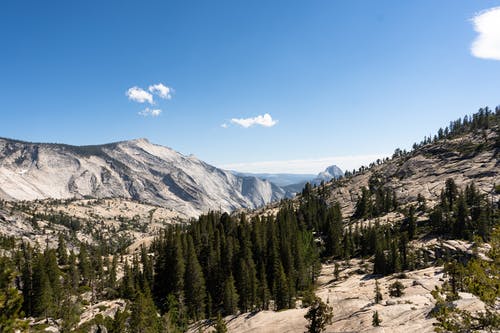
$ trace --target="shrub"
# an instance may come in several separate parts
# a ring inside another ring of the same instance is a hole
[[[390,296],[395,297],[400,297],[404,294],[403,290],[405,289],[404,285],[399,281],[396,281],[389,286],[389,292]]]

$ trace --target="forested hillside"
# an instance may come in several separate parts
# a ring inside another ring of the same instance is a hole
[[[498,253],[500,212],[499,208],[498,163],[500,112],[498,108],[493,112],[486,108],[469,117],[459,120],[418,144],[409,152],[397,150],[393,157],[345,174],[341,179],[317,186],[306,185],[299,196],[262,210],[230,214],[213,211],[185,224],[166,225],[153,232],[154,240],[132,252],[113,253],[101,242],[85,243],[60,232],[56,246],[33,246],[16,236],[1,237],[0,282],[0,331],[8,332],[29,327],[35,332],[50,327],[63,332],[85,332],[105,329],[109,332],[182,332],[188,330],[209,330],[225,326],[224,316],[245,320],[250,327],[255,313],[310,307],[316,300],[315,292],[327,296],[326,303],[335,307],[335,301],[329,298],[342,283],[356,275],[364,283],[390,280],[389,297],[399,298],[404,294],[405,285],[400,282],[416,271],[432,269],[443,278],[431,292],[435,299],[415,318],[443,331],[492,330],[499,329],[498,300],[500,296],[500,270]],[[373,326],[389,322],[383,308],[378,308],[383,293],[375,288],[373,302],[367,305],[369,313],[375,308]],[[480,300],[483,311],[464,309],[457,305],[464,293]],[[444,171],[432,171],[415,161],[422,158],[437,163]],[[332,330],[341,323],[334,312]],[[320,285],[328,285],[328,292],[317,289]],[[422,192],[429,184],[433,184],[432,191]],[[482,159],[484,163],[474,167],[470,166]],[[240,326],[233,331],[246,331]],[[75,245],[68,249],[68,241]]]

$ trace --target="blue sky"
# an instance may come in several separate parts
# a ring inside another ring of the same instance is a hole
[[[487,105],[493,107],[500,103],[500,64],[497,45],[500,31],[498,11],[474,26],[473,18],[486,10],[500,6],[500,1],[440,0],[398,1],[257,1],[9,1],[0,3],[0,136],[32,141],[96,144],[142,137],[220,166],[255,172],[317,172],[333,162],[347,169],[389,153],[397,147],[406,147],[454,119]],[[479,44],[471,51],[474,41]],[[133,94],[126,93],[136,87]]]

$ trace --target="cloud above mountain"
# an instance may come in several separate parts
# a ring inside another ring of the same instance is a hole
[[[259,115],[255,117],[245,118],[232,118],[230,122],[237,125],[242,127],[247,128],[255,126],[270,127],[275,126],[278,122],[279,121],[273,119],[271,115],[267,113],[263,114],[265,115]]]
[[[130,88],[126,91],[126,95],[129,99],[130,100],[135,102],[142,103],[149,102],[147,103],[152,104],[154,103],[152,94],[136,86]]]
[[[476,57],[486,59],[500,60],[500,7],[496,7],[485,11],[481,12],[474,16],[472,20],[474,25],[474,29],[478,34],[471,47],[471,53]]]
[[[172,88],[168,87],[161,83],[159,83],[154,85],[150,85],[148,89],[150,93],[154,94],[163,99],[171,99],[172,97],[171,92],[172,94]]]
[[[137,86],[134,86],[128,89],[125,93],[129,100],[139,103],[148,103],[151,105],[157,105],[154,99],[154,95],[160,99],[168,100],[172,99],[172,95],[173,89],[167,86],[162,83],[157,83],[149,86],[147,90],[144,89]],[[148,107],[138,112],[139,115],[146,117],[148,116],[155,117],[159,116],[162,112],[162,110],[158,108],[150,108]]]

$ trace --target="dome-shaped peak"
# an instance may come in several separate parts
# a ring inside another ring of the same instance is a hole
[[[343,175],[343,173],[341,169],[337,166],[335,165],[331,165],[325,169],[325,172],[333,176],[339,176]]]

